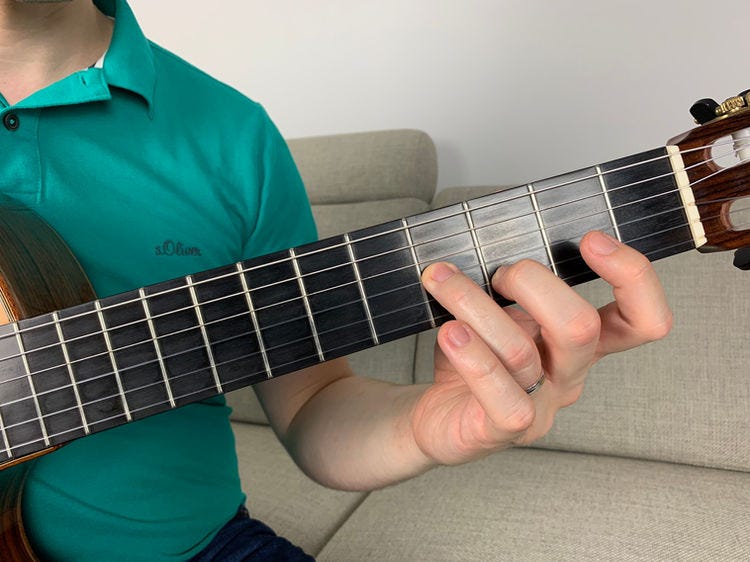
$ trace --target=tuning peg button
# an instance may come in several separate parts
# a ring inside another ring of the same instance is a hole
[[[695,122],[702,125],[716,118],[717,116],[716,110],[720,105],[714,100],[709,98],[705,98],[697,101],[691,106],[690,111],[691,114],[695,120]]]
[[[750,247],[747,247],[739,249],[735,252],[734,260],[733,262],[734,266],[741,270],[750,270]]]

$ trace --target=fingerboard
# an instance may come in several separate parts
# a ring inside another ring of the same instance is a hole
[[[653,260],[695,248],[666,148],[659,149],[506,190],[461,203],[280,252],[158,284],[48,314],[0,326],[0,462],[14,460],[49,447],[441,325],[451,317],[423,289],[419,275],[432,262],[447,260],[457,265],[499,302],[506,303],[491,290],[490,277],[500,265],[528,258],[544,264],[572,286],[595,277],[577,251],[581,237],[590,230],[600,229],[635,247]]]

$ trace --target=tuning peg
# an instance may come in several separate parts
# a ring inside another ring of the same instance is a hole
[[[746,110],[750,105],[750,90],[746,90],[735,96],[729,98],[720,104],[714,100],[709,98],[705,98],[697,101],[691,106],[690,111],[696,122],[701,125],[720,117],[730,114],[739,110]]]
[[[691,106],[690,111],[691,114],[695,120],[695,122],[702,125],[716,118],[716,109],[720,105],[714,100],[709,98],[705,98],[697,101]]]
[[[750,247],[743,247],[745,248],[738,249],[735,253],[734,260],[733,262],[734,266],[741,270],[750,270]]]

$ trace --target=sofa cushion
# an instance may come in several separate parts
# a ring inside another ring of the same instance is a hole
[[[464,560],[742,560],[748,554],[746,542],[749,474],[707,469],[665,463],[549,451],[519,449],[501,453],[469,465],[436,469],[418,478],[369,495],[320,553],[318,561],[365,560],[453,561]]]

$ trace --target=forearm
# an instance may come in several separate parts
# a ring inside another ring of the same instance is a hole
[[[281,437],[287,448],[299,466],[316,481],[333,488],[353,490],[362,490],[378,488],[400,481],[424,472],[434,464],[420,450],[414,438],[411,422],[413,408],[424,390],[424,386],[401,386],[356,376],[338,378],[312,396],[297,413]]]

